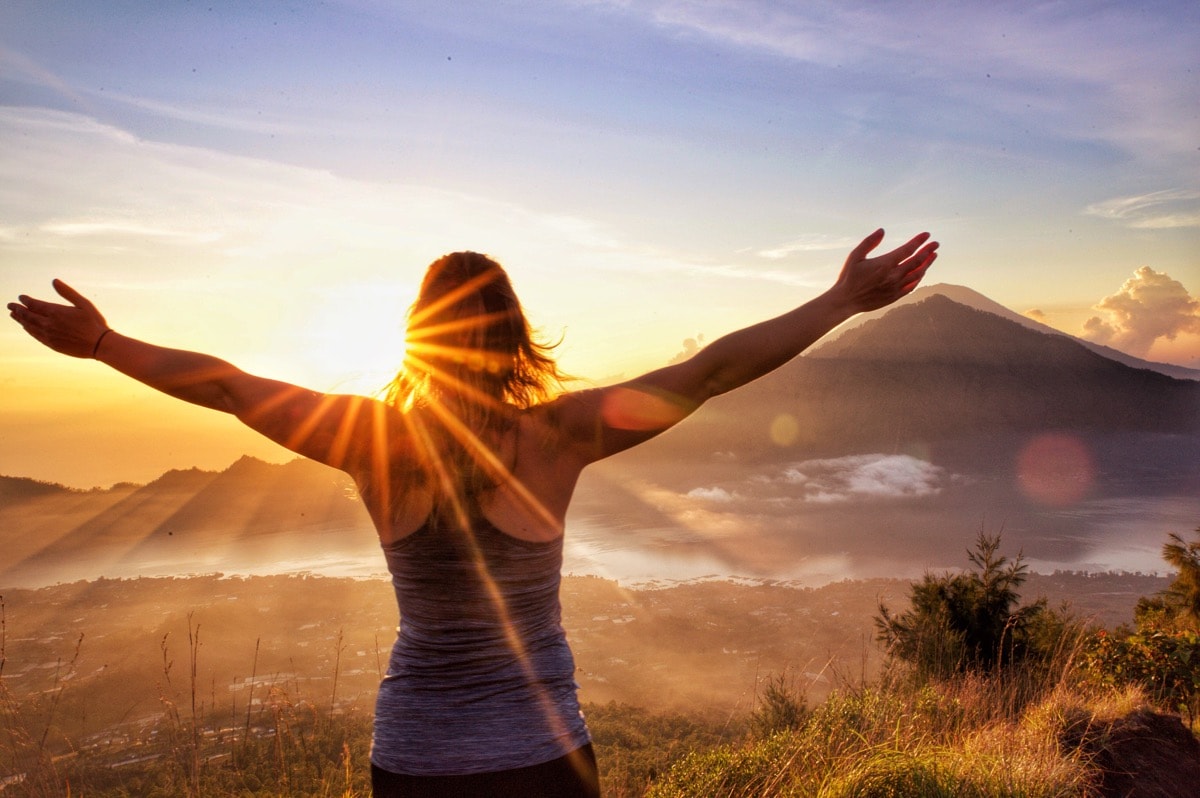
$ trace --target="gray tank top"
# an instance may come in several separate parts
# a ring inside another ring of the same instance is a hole
[[[507,535],[480,517],[468,533],[431,518],[420,530],[383,548],[402,617],[386,674],[377,697],[371,762],[386,771],[414,775],[451,775],[499,771],[540,764],[559,757],[591,741],[577,701],[573,658],[562,629],[559,596],[563,541],[529,542]]]

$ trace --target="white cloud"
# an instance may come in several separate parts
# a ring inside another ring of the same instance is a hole
[[[704,339],[704,335],[700,333],[697,337],[685,339],[682,343],[682,350],[668,361],[668,365],[674,364],[686,361],[696,354],[703,347]]]
[[[1127,197],[1118,197],[1088,206],[1085,210],[1086,214],[1123,223],[1131,228],[1154,229],[1185,227],[1200,227],[1200,190],[1174,189]]]
[[[1104,315],[1091,317],[1084,325],[1084,336],[1090,340],[1113,346],[1138,356],[1145,356],[1158,339],[1173,340],[1180,334],[1200,333],[1200,299],[1192,298],[1181,282],[1144,265],[1114,293],[1093,307]]]
[[[849,238],[819,234],[810,234],[792,240],[774,247],[758,251],[758,256],[769,259],[781,259],[800,252],[849,251],[859,242]]]
[[[718,503],[728,503],[734,501],[735,495],[723,488],[719,487],[711,487],[707,488],[695,488],[687,493],[687,497]]]
[[[659,25],[690,31],[742,47],[766,51],[798,60],[815,61],[830,58],[836,50],[836,32],[826,19],[819,18],[820,9],[814,3],[803,12],[776,4],[749,2],[695,2],[685,0],[673,0],[652,4],[652,17]]]
[[[866,454],[833,459],[813,460],[796,464],[785,470],[781,476],[781,481],[789,485],[802,486],[804,500],[817,503],[843,502],[858,499],[891,499],[914,498],[939,494],[948,478],[945,469],[907,455]]]
[[[196,105],[182,105],[129,95],[107,89],[104,93],[94,92],[90,93],[94,99],[116,102],[163,118],[228,130],[234,130],[265,134],[294,134],[311,131],[311,124],[307,127],[291,122],[264,120],[260,115],[252,118],[241,116],[224,108],[206,108]],[[324,131],[332,129],[328,120],[321,120]]]
[[[573,261],[602,268],[613,260],[629,261],[629,252],[590,221],[418,185],[358,181],[320,170],[225,154],[204,148],[149,141],[81,114],[33,108],[0,107],[0,175],[0,217],[6,220],[0,244],[26,253],[62,251],[67,239],[74,255],[117,250],[162,256],[164,247],[186,247],[188,258],[228,263],[274,261],[293,273],[336,253],[341,268],[372,276],[406,262],[417,270],[455,241],[489,241],[492,249],[549,260],[548,252],[572,251]],[[155,258],[154,274],[170,265]]]
[[[943,468],[908,455],[875,453],[836,458],[805,461],[790,465],[779,471],[750,475],[734,485],[699,487],[686,492],[686,498],[722,505],[721,512],[748,518],[763,515],[788,515],[796,511],[797,506],[805,503],[826,504],[856,501],[892,501],[937,496],[955,477]]]

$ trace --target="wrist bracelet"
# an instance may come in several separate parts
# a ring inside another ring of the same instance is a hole
[[[95,343],[91,357],[95,359],[101,342],[108,333],[112,332],[112,328],[106,328],[100,335]]]

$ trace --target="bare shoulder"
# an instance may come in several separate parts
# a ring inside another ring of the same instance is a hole
[[[577,459],[584,465],[602,459],[649,440],[682,420],[696,408],[696,403],[658,384],[654,378],[660,373],[655,372],[645,377],[615,385],[570,392],[536,409],[536,414],[555,436],[555,441],[565,454]]]
[[[540,450],[555,459],[578,457],[589,463],[588,450],[599,437],[602,422],[603,390],[598,388],[566,393],[548,402],[534,406],[523,412],[520,417],[522,437],[529,436]]]

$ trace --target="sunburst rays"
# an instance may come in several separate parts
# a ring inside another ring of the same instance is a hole
[[[493,265],[455,286],[423,306],[414,308],[409,317],[409,334],[431,328],[430,321],[454,306],[475,295],[484,286],[497,280],[503,274],[498,266]],[[463,320],[469,322],[471,317]],[[476,324],[481,322],[476,318]]]
[[[486,439],[487,434],[464,419],[494,417],[509,410],[496,391],[510,364],[505,356],[466,344],[478,342],[484,337],[479,331],[509,316],[505,313],[483,313],[436,324],[427,323],[494,277],[491,272],[484,272],[411,316],[405,356],[405,371],[428,380],[430,390],[421,399],[422,413],[411,402],[401,410],[405,434],[414,442],[413,450],[422,462],[463,539],[477,579],[493,609],[506,644],[525,679],[534,691],[548,725],[555,735],[565,739],[567,730],[551,697],[545,692],[525,640],[514,620],[502,585],[496,580],[473,525],[473,513],[463,489],[462,475],[454,473],[454,461],[446,457],[442,443],[447,439],[499,490],[506,490],[540,530],[549,530],[551,535],[534,535],[538,539],[551,539],[562,534],[562,522],[512,470]]]

